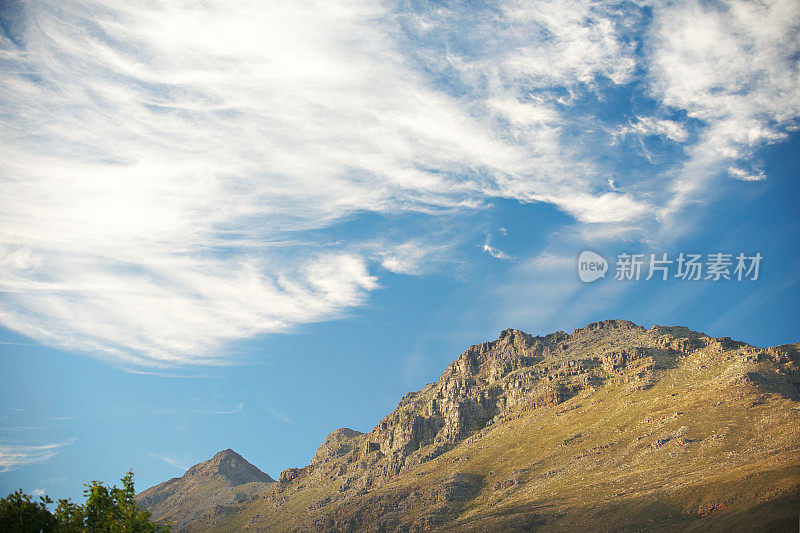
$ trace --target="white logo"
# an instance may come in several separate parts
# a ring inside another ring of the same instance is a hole
[[[592,282],[604,276],[608,269],[608,263],[601,255],[589,250],[585,250],[580,255],[578,259],[578,274],[581,281],[587,283]]]

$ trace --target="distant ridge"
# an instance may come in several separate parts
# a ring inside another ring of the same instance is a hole
[[[137,495],[137,500],[142,507],[148,509],[154,519],[160,522],[168,522],[178,530],[183,529],[187,523],[212,510],[218,513],[224,513],[225,508],[237,502],[241,502],[267,489],[275,480],[257,468],[230,448],[217,453],[210,459],[195,465],[188,469],[183,476],[174,478],[146,490]]]

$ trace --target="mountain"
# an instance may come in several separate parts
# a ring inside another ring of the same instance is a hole
[[[169,522],[177,530],[184,529],[188,524],[209,512],[222,513],[226,507],[245,500],[268,489],[276,481],[230,449],[218,452],[213,458],[189,468],[182,477],[174,478],[139,493],[136,498],[140,506],[149,510],[154,520],[161,522]]]
[[[205,512],[181,523],[186,530],[347,531],[482,531],[735,530],[790,531],[797,527],[800,485],[800,343],[762,349],[725,337],[715,338],[681,327],[655,326],[647,330],[628,321],[610,320],[591,324],[570,334],[560,331],[541,337],[514,330],[503,331],[497,340],[472,346],[446,368],[439,380],[404,396],[396,408],[366,434],[342,427],[329,435],[306,467],[284,469],[277,482],[221,508],[207,503]]]

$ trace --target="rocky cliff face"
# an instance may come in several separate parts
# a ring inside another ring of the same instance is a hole
[[[533,336],[517,330],[504,330],[498,339],[471,347],[447,367],[437,382],[429,384],[420,391],[406,394],[395,409],[366,435],[342,428],[330,434],[307,468],[292,470],[291,480],[323,471],[342,480],[343,491],[373,489],[400,474],[442,454],[473,433],[496,423],[517,410],[560,404],[582,391],[592,390],[610,381],[624,381],[633,389],[643,389],[651,386],[659,372],[675,366],[680,357],[706,347],[719,351],[742,348],[746,358],[770,358],[776,362],[789,363],[788,356],[779,351],[765,351],[725,338],[715,339],[682,327],[656,326],[648,330],[628,321],[609,320],[590,324],[569,334],[559,331],[543,337]],[[285,483],[275,489],[281,490]]]
[[[274,480],[231,449],[218,452],[213,458],[189,468],[182,477],[172,479],[139,493],[136,498],[140,505],[150,511],[154,519],[161,522],[169,522],[178,530],[207,512],[224,513],[227,507],[236,502],[241,502],[268,489]]]
[[[622,460],[649,464],[653,453],[674,453],[676,443],[688,448],[705,441],[701,454],[709,453],[708,461],[725,461],[726,454],[750,454],[756,443],[730,440],[730,420],[750,420],[753,414],[743,402],[766,402],[765,393],[782,413],[782,425],[791,419],[799,422],[800,377],[798,344],[762,350],[727,338],[712,338],[686,328],[657,326],[647,330],[628,321],[611,320],[590,324],[569,334],[560,331],[540,338],[515,330],[504,330],[498,339],[471,347],[445,369],[439,380],[403,397],[396,408],[366,434],[345,428],[330,433],[307,467],[286,469],[277,482],[257,498],[237,506],[234,514],[252,527],[280,530],[291,528],[349,530],[369,529],[367,525],[384,524],[376,529],[423,530],[454,521],[483,497],[489,510],[500,503],[491,496],[543,485],[586,462],[618,453],[616,466]],[[674,404],[674,416],[645,412],[644,418],[666,426],[686,419],[689,412],[702,417],[704,401],[719,410],[729,396],[737,399],[723,417],[690,426],[684,423],[656,436],[648,425],[618,422],[632,401]],[[517,442],[503,440],[520,419],[539,423],[514,437],[533,444],[500,465],[490,466],[492,454],[504,454],[504,445],[519,449]],[[787,436],[764,436],[763,449],[796,450],[800,444],[797,431]],[[192,525],[199,529],[228,527],[226,516],[212,514]],[[562,436],[566,417],[574,417],[580,429]],[[786,464],[800,465],[798,453],[784,457]],[[540,519],[530,516],[521,521],[526,528]],[[473,458],[488,453],[482,467]],[[753,419],[750,423],[768,427],[767,421]],[[691,434],[702,426],[703,438]],[[799,473],[790,486],[800,487]],[[679,393],[667,388],[687,387]]]

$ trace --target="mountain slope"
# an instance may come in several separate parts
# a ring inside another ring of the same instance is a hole
[[[211,512],[187,525],[191,530],[392,530],[419,531],[434,528],[459,531],[648,529],[653,530],[728,530],[737,526],[754,530],[796,526],[800,481],[800,347],[796,344],[762,350],[727,338],[714,339],[686,328],[656,326],[647,330],[629,322],[612,320],[591,324],[570,334],[558,332],[540,338],[506,329],[497,340],[473,346],[447,367],[438,381],[405,396],[394,410],[366,434],[344,429],[331,433],[307,467],[284,470],[278,482],[256,497],[230,506],[222,513]]]
[[[216,454],[213,458],[189,468],[182,477],[172,479],[139,493],[136,498],[140,505],[150,511],[154,520],[171,523],[178,530],[182,529],[190,522],[209,512],[223,514],[226,507],[236,502],[240,502],[268,489],[275,480],[248,462],[230,448]]]

